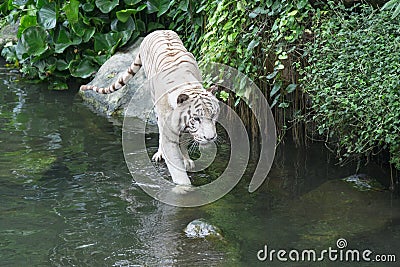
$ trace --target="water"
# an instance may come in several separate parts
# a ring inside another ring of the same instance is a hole
[[[44,90],[42,86],[17,82],[18,76],[1,68],[0,86],[0,266],[270,266],[281,265],[278,260],[261,262],[257,258],[257,252],[267,245],[269,249],[317,249],[336,248],[337,238],[345,238],[352,249],[370,249],[376,253],[396,254],[399,262],[400,234],[400,208],[399,197],[387,191],[357,192],[339,179],[354,174],[355,166],[339,167],[329,153],[319,144],[312,145],[307,149],[297,149],[289,143],[280,146],[268,181],[255,193],[249,194],[246,189],[251,178],[249,172],[235,189],[219,201],[203,207],[189,209],[172,207],[158,202],[147,195],[133,182],[124,160],[121,141],[121,124],[93,113],[73,92],[57,92]],[[190,239],[184,235],[184,228],[189,222],[202,217],[221,229],[224,236],[223,240]],[[384,182],[388,182],[389,172],[372,164],[361,171]],[[325,261],[314,263],[302,262],[285,264],[291,266],[337,266],[343,263]],[[157,135],[149,135],[150,149],[154,151]],[[375,266],[374,263],[360,263],[356,266]],[[398,266],[387,263],[379,266]]]

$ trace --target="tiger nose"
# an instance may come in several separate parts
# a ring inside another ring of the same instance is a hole
[[[208,141],[212,141],[216,139],[217,135],[215,133],[215,135],[211,137],[203,136],[204,139]]]

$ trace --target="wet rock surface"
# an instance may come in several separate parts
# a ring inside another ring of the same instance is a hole
[[[0,49],[8,42],[17,42],[17,35],[19,23],[14,23],[16,24],[12,24],[6,25],[2,28],[0,30]]]
[[[350,184],[351,186],[360,191],[371,191],[369,190],[375,191],[379,191],[384,190],[384,187],[375,179],[365,174],[356,174],[343,178],[342,180]]]
[[[113,115],[123,115],[126,109],[131,100],[135,107],[129,109],[131,114],[125,114],[131,117],[137,117],[142,119],[146,119],[148,106],[152,106],[150,97],[142,97],[149,94],[140,91],[144,89],[143,85],[146,79],[143,69],[141,69],[126,85],[126,86],[115,92],[110,94],[99,94],[93,91],[80,91],[79,93],[85,102],[86,102],[95,108],[94,109],[100,113],[108,116]],[[144,38],[140,38],[135,43],[122,52],[118,52],[108,60],[105,63],[99,70],[92,81],[88,84],[93,84],[99,87],[107,87],[116,81],[121,74],[129,67],[138,53],[140,44]]]
[[[221,230],[217,227],[209,223],[203,219],[195,219],[187,225],[184,231],[187,237],[192,238],[216,238],[220,239],[222,238],[222,234]]]

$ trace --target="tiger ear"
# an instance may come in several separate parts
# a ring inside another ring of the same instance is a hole
[[[207,89],[205,90],[211,93],[212,94],[218,90],[218,86],[214,84],[212,85]]]
[[[177,104],[180,104],[189,99],[189,96],[186,94],[180,94],[177,99]]]

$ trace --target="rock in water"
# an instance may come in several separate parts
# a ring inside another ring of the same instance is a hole
[[[365,174],[355,174],[342,179],[344,181],[350,184],[356,189],[360,191],[379,191],[384,190],[384,187],[376,180],[370,177]]]
[[[217,238],[221,239],[222,238],[222,234],[221,230],[217,227],[210,224],[203,219],[196,219],[189,223],[184,230],[185,233],[187,237],[192,238]]]
[[[91,90],[79,92],[84,101],[90,104],[99,112],[105,115],[119,115],[124,114],[131,99],[136,107],[128,109],[132,114],[125,114],[131,117],[137,117],[144,120],[147,119],[147,113],[148,107],[152,107],[153,105],[150,97],[143,97],[144,93],[140,91],[147,89],[142,86],[145,82],[146,78],[142,68],[126,85],[125,87],[111,94],[99,94]],[[136,56],[139,52],[139,47],[143,39],[144,38],[139,38],[135,43],[122,52],[119,52],[114,55],[103,64],[95,76],[95,78],[88,84],[93,84],[99,87],[107,87],[114,83],[119,77],[131,64]]]

